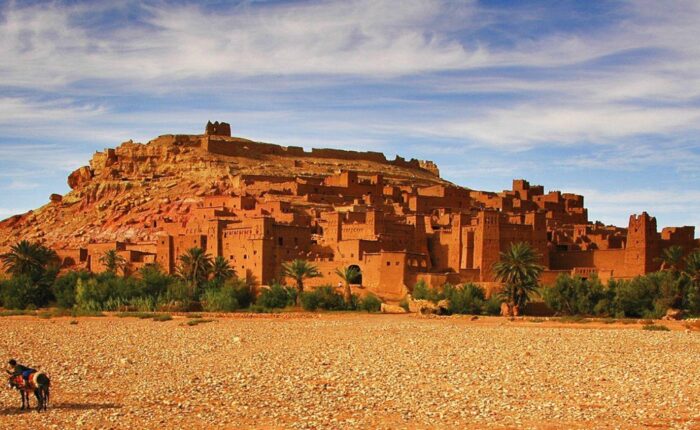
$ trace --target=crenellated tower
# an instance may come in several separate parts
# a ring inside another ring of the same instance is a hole
[[[659,263],[655,260],[659,253],[659,245],[660,237],[657,231],[657,226],[656,219],[644,212],[640,215],[634,215],[630,216],[624,260],[626,273],[618,275],[630,277],[652,272],[658,269]]]

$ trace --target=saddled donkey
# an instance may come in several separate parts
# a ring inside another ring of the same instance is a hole
[[[50,379],[44,372],[34,372],[29,375],[28,382],[26,382],[21,375],[13,376],[9,377],[9,386],[20,391],[22,403],[21,409],[30,408],[29,401],[30,392],[34,394],[38,403],[37,410],[39,411],[47,409],[50,395]]]

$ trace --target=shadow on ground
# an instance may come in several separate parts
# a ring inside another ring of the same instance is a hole
[[[78,403],[63,402],[54,404],[49,403],[48,411],[55,410],[94,410],[117,409],[121,408],[122,405],[110,403]],[[17,415],[36,412],[36,408],[22,410],[19,406],[15,407],[0,407],[0,416],[13,415]]]

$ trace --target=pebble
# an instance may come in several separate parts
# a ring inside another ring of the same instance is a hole
[[[416,318],[408,316],[295,314],[269,317],[239,315],[196,327],[183,326],[184,316],[165,323],[128,318],[80,318],[80,325],[70,325],[70,318],[40,319],[25,317],[2,317],[3,335],[0,339],[0,352],[47,372],[52,379],[51,404],[47,413],[19,412],[19,393],[7,388],[0,390],[0,428],[144,428],[389,429],[516,428],[539,429],[564,428],[692,428],[700,423],[700,334],[680,331],[652,332],[626,328],[587,329],[505,324],[498,318]]]

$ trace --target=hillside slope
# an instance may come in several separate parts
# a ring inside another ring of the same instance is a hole
[[[115,148],[95,153],[89,164],[74,171],[67,179],[72,190],[64,196],[52,195],[49,203],[35,210],[0,221],[0,251],[21,239],[41,241],[54,248],[79,247],[88,243],[119,240],[142,241],[154,240],[160,221],[185,223],[193,209],[207,195],[228,194],[241,195],[240,179],[247,175],[262,175],[272,177],[293,177],[302,182],[307,178],[325,177],[343,170],[356,170],[361,177],[382,174],[388,183],[421,185],[444,184],[449,183],[437,177],[437,168],[431,163],[419,163],[426,168],[416,167],[417,160],[383,161],[382,154],[329,150],[318,150],[300,155],[301,148],[288,148],[237,138],[218,136],[192,135],[163,135],[145,144],[128,141]],[[235,148],[234,155],[225,155],[215,148],[215,143],[228,148]]]

